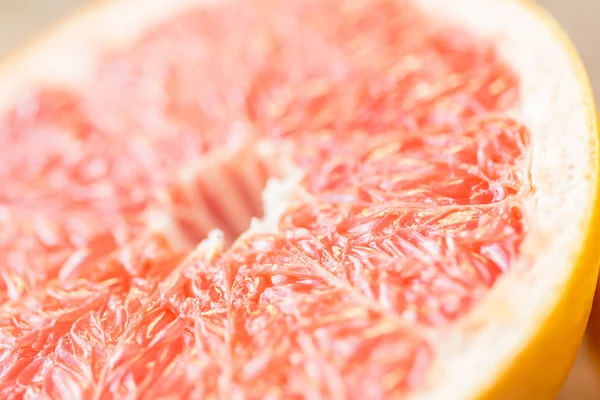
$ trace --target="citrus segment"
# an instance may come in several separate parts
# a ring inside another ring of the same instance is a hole
[[[151,225],[160,224],[159,230],[178,230],[182,246],[187,246],[206,236],[210,229],[222,228],[230,242],[247,227],[251,218],[262,213],[260,194],[268,176],[267,168],[254,152],[248,128],[239,124],[222,141],[233,140],[229,149],[206,145],[207,140],[216,137],[205,132],[190,131],[179,126],[169,130],[159,125],[154,132],[135,125],[120,112],[126,99],[102,104],[114,104],[115,109],[103,111],[102,125],[93,117],[82,95],[66,89],[50,88],[31,93],[1,117],[0,154],[4,161],[0,173],[3,184],[0,190],[0,249],[6,261],[0,284],[0,302],[7,297],[15,298],[46,280],[67,275],[69,269],[80,263],[92,263],[97,258],[106,256]],[[106,125],[111,122],[116,123],[118,130]],[[222,198],[221,193],[228,193],[228,198]]]
[[[398,395],[410,386],[420,382],[430,363],[431,351],[426,342],[415,333],[409,323],[386,309],[385,305],[365,295],[321,266],[323,259],[315,260],[307,253],[319,244],[301,232],[288,232],[287,235],[255,237],[249,242],[241,243],[227,255],[224,261],[235,274],[232,285],[230,321],[234,338],[232,342],[234,389],[251,397],[275,396],[279,397],[284,395],[351,398],[358,395],[373,398]]]
[[[97,383],[96,392],[107,398],[130,396],[150,398],[158,393],[166,397],[175,392],[183,396],[210,398],[227,396],[230,389],[227,380],[230,358],[227,348],[228,334],[228,305],[229,293],[225,270],[208,262],[206,254],[199,251],[190,256],[171,273],[145,301],[144,306],[131,316],[128,327],[117,340],[110,353],[109,362],[98,364],[103,370]]]
[[[463,121],[463,126],[422,131],[414,135],[403,131],[382,135],[375,140],[359,133],[352,133],[353,139],[351,143],[340,143],[326,132],[318,140],[323,152],[318,154],[307,142],[305,152],[301,147],[297,150],[300,165],[304,165],[307,171],[304,183],[308,191],[324,202],[338,200],[351,204],[379,204],[383,205],[399,203],[425,207],[456,205],[479,205],[495,203],[528,191],[527,161],[529,140],[529,133],[525,127],[511,119],[491,118],[474,118]]]
[[[115,221],[107,227],[97,214],[83,210],[58,211],[48,212],[37,210],[29,210],[20,206],[0,206],[0,251],[3,261],[0,283],[0,301],[17,298],[34,288],[41,282],[58,277],[65,279],[77,275],[75,271],[88,268],[94,268],[99,260],[124,245],[141,230],[142,225],[120,221]]]
[[[20,300],[7,302],[0,306],[0,317],[3,322],[0,330],[2,367],[0,389],[3,397],[19,397],[42,393],[54,398],[74,397],[79,398],[88,396],[99,376],[103,363],[108,362],[107,354],[116,341],[128,328],[128,318],[137,311],[161,281],[182,259],[163,236],[155,236],[142,239],[115,251],[89,268],[80,270],[77,275],[65,282],[51,281],[43,288],[32,291]]]
[[[275,25],[280,43],[269,55],[271,62],[261,70],[248,97],[250,116],[272,135],[304,134],[332,128],[342,135],[349,131],[364,131],[374,134],[396,129],[415,130],[427,126],[461,124],[463,118],[491,111],[503,110],[515,104],[518,97],[518,80],[497,56],[488,44],[474,41],[463,32],[427,21],[407,2],[378,1],[373,3],[359,2],[353,5],[322,4],[310,2],[291,2],[286,12],[276,8]],[[330,20],[340,21],[331,25]]]
[[[154,132],[137,126],[119,112],[128,103],[115,103],[115,109],[105,108],[113,102],[102,98],[104,106],[102,124],[92,117],[100,112],[91,113],[81,95],[64,89],[43,89],[29,96],[6,114],[3,119],[6,129],[2,154],[6,161],[0,172],[5,184],[2,189],[2,202],[31,208],[58,211],[81,207],[101,213],[104,218],[116,220],[136,217],[141,219],[143,213],[172,198],[171,192],[180,193],[191,190],[207,167],[203,161],[198,161],[197,155],[212,155],[211,174],[220,173],[229,157],[249,158],[241,149],[248,139],[244,136],[249,129],[239,123],[222,141],[232,140],[236,145],[229,150],[221,149],[219,154],[209,153],[215,146],[207,147],[205,138],[214,138],[204,133],[192,132],[179,126],[170,130],[157,125]],[[194,199],[178,199],[181,207],[202,208],[203,204],[189,205]],[[244,177],[237,174],[229,168],[227,181],[241,181]],[[249,197],[243,185],[230,191],[237,195]],[[262,165],[256,160],[248,160],[247,168],[259,169]],[[120,125],[117,131],[106,126],[110,122]],[[224,228],[227,222],[217,221],[215,225]],[[255,180],[261,186],[261,176],[257,172]],[[238,215],[244,212],[243,205],[239,205]],[[147,111],[144,105],[140,105],[140,111]],[[201,226],[203,221],[196,221]]]

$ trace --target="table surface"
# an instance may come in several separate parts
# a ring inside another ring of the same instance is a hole
[[[600,385],[599,372],[591,359],[590,350],[585,341],[581,349],[576,362],[567,381],[564,386],[557,400],[593,400],[600,399]]]
[[[0,0],[0,57],[11,51],[27,40],[33,37],[42,29],[51,24],[72,9],[85,2],[85,0]],[[541,4],[548,8],[560,21],[576,43],[587,67],[595,86],[596,96],[600,99],[600,51],[597,51],[596,42],[600,37],[600,24],[597,24],[597,16],[600,16],[600,0],[538,0]],[[559,400],[585,400],[600,399],[600,380],[597,379],[586,350],[580,352],[578,360],[563,390],[559,396]]]

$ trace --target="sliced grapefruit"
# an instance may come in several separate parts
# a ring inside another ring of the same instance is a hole
[[[581,63],[560,29],[538,8],[513,0],[462,0],[294,1],[127,0],[96,5],[78,14],[0,69],[0,228],[0,250],[4,256],[0,289],[0,393],[5,397],[94,398],[545,398],[556,395],[575,357],[587,319],[597,276],[598,182],[596,120],[591,91]]]

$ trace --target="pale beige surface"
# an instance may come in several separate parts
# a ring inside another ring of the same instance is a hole
[[[39,30],[56,20],[75,7],[85,2],[85,0],[0,0],[0,55],[5,54],[17,46],[24,41],[36,35]]]
[[[600,98],[600,46],[597,45],[600,38],[600,0],[537,0],[554,14],[568,32],[571,37],[575,42],[582,56],[594,83],[595,88],[596,98]]]
[[[71,9],[85,2],[85,0],[0,0],[0,57],[17,47],[24,41],[35,36],[38,31],[51,23]],[[560,20],[575,42],[580,51],[595,84],[596,96],[600,98],[600,50],[595,43],[600,39],[600,24],[595,20],[600,19],[600,0],[538,0]],[[600,399],[600,381],[595,380],[595,372],[591,369],[589,357],[583,354],[574,370],[568,383],[560,397],[560,400],[578,399],[585,400]]]
[[[587,346],[587,343],[583,343],[581,350],[577,360],[566,383],[563,388],[557,400],[591,400],[600,399],[600,380],[598,379],[599,373],[591,357],[590,351]]]

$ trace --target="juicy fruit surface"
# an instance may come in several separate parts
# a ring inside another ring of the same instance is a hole
[[[424,16],[408,3],[383,0],[375,2],[302,1],[225,4],[191,11],[152,28],[128,49],[106,52],[90,82],[78,89],[39,88],[0,118],[0,179],[0,251],[3,261],[0,279],[0,392],[4,396],[41,395],[52,398],[100,398],[182,396],[209,398],[278,398],[282,397],[375,398],[399,396],[422,385],[436,356],[435,341],[474,306],[516,261],[526,231],[520,199],[529,192],[527,127],[504,115],[518,105],[518,80],[487,43]],[[222,228],[230,241],[244,230],[251,216],[260,214],[259,195],[267,177],[286,175],[283,166],[260,157],[259,146],[266,143],[302,170],[302,179],[273,232],[244,234],[226,250],[198,248],[185,258],[184,253],[211,228]],[[175,228],[148,227],[157,211],[171,220]]]

